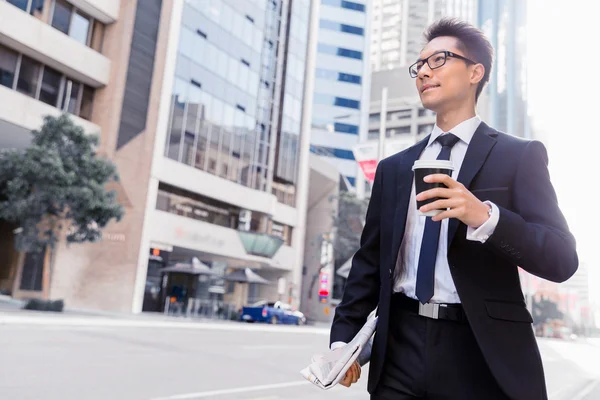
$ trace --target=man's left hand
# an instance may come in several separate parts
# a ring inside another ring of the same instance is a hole
[[[441,183],[447,186],[447,188],[436,188],[425,191],[419,194],[416,199],[420,201],[438,197],[441,198],[420,208],[421,213],[437,209],[445,209],[441,213],[431,218],[434,221],[440,221],[446,218],[456,218],[468,226],[475,229],[478,228],[488,220],[489,216],[488,211],[490,207],[481,201],[465,188],[464,185],[445,174],[433,174],[425,177],[424,181],[428,183]]]

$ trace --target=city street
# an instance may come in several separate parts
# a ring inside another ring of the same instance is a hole
[[[236,399],[269,400],[288,399],[366,399],[366,368],[359,383],[350,389],[340,387],[324,392],[303,381],[298,371],[309,362],[311,354],[325,350],[327,343],[327,330],[323,328],[252,325],[236,323],[181,323],[162,320],[133,322],[87,317],[76,320],[61,316],[38,317],[21,323],[16,320],[6,321],[0,312],[0,388],[1,398],[7,400],[50,399],[113,399],[140,400],[213,399],[223,400]],[[540,344],[546,368],[550,399],[591,400],[600,398],[600,343],[542,340]]]

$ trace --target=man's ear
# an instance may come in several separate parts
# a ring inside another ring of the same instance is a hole
[[[470,81],[473,84],[477,84],[483,79],[485,72],[485,67],[481,64],[476,64],[472,66]]]

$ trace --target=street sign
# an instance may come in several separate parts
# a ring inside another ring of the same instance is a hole
[[[366,179],[371,183],[373,182],[378,161],[378,151],[379,141],[367,141],[369,142],[359,143],[353,147],[353,154],[363,173]],[[415,144],[415,141],[412,136],[407,135],[407,137],[386,139],[384,143],[384,150],[383,159],[406,149]]]

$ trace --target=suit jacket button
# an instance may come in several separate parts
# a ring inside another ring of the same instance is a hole
[[[391,269],[389,269],[389,277],[391,278],[393,274]]]

